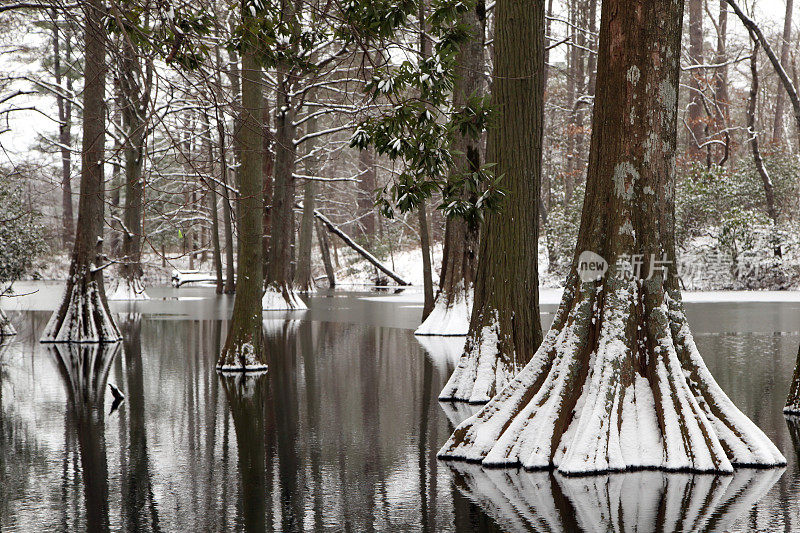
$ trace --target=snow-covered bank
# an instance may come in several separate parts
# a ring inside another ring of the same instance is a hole
[[[682,291],[684,303],[712,303],[775,302],[800,302],[800,290],[774,291],[748,291],[744,290],[734,291],[722,290],[718,291]],[[360,299],[371,301],[391,303],[422,304],[424,300],[424,296],[420,290],[405,290],[401,293],[383,296],[367,296]],[[539,287],[539,305],[559,305],[564,289],[555,288]]]

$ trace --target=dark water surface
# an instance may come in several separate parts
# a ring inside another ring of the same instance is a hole
[[[469,409],[441,404],[436,400],[460,350],[459,340],[418,340],[412,335],[421,307],[397,297],[375,302],[374,294],[335,293],[311,296],[309,313],[264,313],[270,371],[258,377],[219,377],[214,369],[215,358],[225,335],[232,300],[200,288],[150,290],[157,299],[140,304],[113,304],[126,340],[117,347],[42,346],[37,341],[59,294],[50,287],[6,307],[20,334],[0,348],[0,530],[5,531],[322,531],[517,531],[751,531],[800,531],[800,473],[797,465],[800,429],[780,413],[800,340],[800,303],[708,303],[687,305],[695,339],[713,375],[741,409],[764,429],[789,460],[786,470],[741,470],[730,477],[649,472],[570,478],[546,472],[530,473],[438,462],[435,453]],[[115,407],[108,382],[125,392],[125,400]],[[545,325],[549,324],[554,306],[543,306]]]

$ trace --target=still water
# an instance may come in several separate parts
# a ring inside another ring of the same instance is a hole
[[[740,408],[766,431],[789,460],[786,469],[739,471],[731,477],[647,472],[575,478],[544,472],[530,473],[440,462],[434,456],[457,422],[469,414],[467,406],[442,405],[437,400],[461,347],[458,340],[416,339],[412,333],[421,313],[418,305],[398,298],[375,299],[376,294],[322,293],[310,297],[310,311],[298,314],[264,313],[270,371],[258,377],[219,377],[213,367],[225,334],[232,300],[201,288],[151,289],[153,300],[139,304],[112,304],[126,340],[117,347],[42,346],[37,340],[58,298],[59,286],[36,285],[38,292],[4,305],[20,333],[0,348],[0,530],[5,531],[454,531],[800,531],[800,428],[780,413],[800,340],[800,303],[708,303],[687,305],[696,341],[712,373]],[[124,391],[125,400],[115,405],[109,383]],[[542,318],[547,327],[555,306],[545,305]]]

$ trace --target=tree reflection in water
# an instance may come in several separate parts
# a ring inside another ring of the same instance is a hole
[[[125,368],[124,376],[125,380],[126,406],[119,414],[122,421],[120,442],[121,448],[122,517],[124,521],[124,529],[128,531],[150,531],[157,532],[161,530],[158,511],[154,495],[146,428],[146,415],[142,353],[141,344],[141,313],[129,313],[118,317],[118,325],[123,336],[123,348]]]
[[[77,440],[83,486],[87,531],[109,531],[109,504],[108,467],[105,436],[105,420],[104,405],[108,376],[111,365],[119,350],[119,344],[49,344],[47,349],[56,362],[67,393],[66,428],[68,448]]]
[[[641,471],[582,477],[567,477],[552,471],[529,472],[503,469],[485,469],[478,465],[449,462],[458,490],[478,505],[506,531],[538,531],[561,532],[584,531],[644,532],[669,531],[726,531],[762,497],[782,475],[784,469],[739,469],[732,475],[718,475]]]
[[[267,505],[269,498],[267,487],[267,461],[265,423],[269,393],[269,380],[266,372],[220,374],[220,378],[230,409],[234,425],[238,452],[239,472],[241,481],[239,511],[245,531],[267,531]]]

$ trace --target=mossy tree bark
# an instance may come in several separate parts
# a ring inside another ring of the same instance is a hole
[[[243,41],[241,82],[242,106],[239,126],[236,133],[241,154],[241,165],[239,171],[238,235],[239,239],[238,271],[233,312],[226,341],[217,363],[217,369],[224,371],[254,371],[265,370],[267,366],[263,346],[261,301],[263,282],[263,257],[262,244],[263,224],[262,127],[262,113],[261,70],[257,62],[258,44],[255,18],[243,3],[242,15]]]
[[[432,311],[414,334],[421,335],[467,335],[469,319],[472,307],[472,286],[474,281],[478,226],[471,226],[464,218],[450,217],[445,222],[444,246],[439,291],[435,299]],[[469,10],[461,14],[460,21],[471,33],[470,38],[460,47],[456,61],[457,70],[453,93],[453,109],[462,110],[469,102],[470,98],[481,96],[484,89],[483,72],[485,64],[484,51],[485,17],[485,2],[479,1]],[[480,139],[458,133],[454,143],[456,173],[477,172],[481,166],[481,154]]]
[[[105,46],[106,34],[103,20],[105,9],[101,0],[90,0],[83,4],[84,16],[84,50],[85,54],[83,104],[83,136],[82,140],[80,194],[77,226],[69,273],[62,302],[52,316],[42,336],[42,342],[116,342],[120,340],[120,334],[108,308],[103,281],[102,265],[98,264],[102,253],[102,240],[104,216],[104,198],[105,97],[106,63]]]
[[[586,191],[576,251],[559,311],[539,350],[524,369],[478,413],[460,425],[439,453],[440,457],[464,459],[499,466],[519,465],[530,469],[555,467],[566,475],[641,468],[700,471],[732,472],[733,465],[785,465],[785,459],[759,428],[737,409],[708,371],[694,343],[682,305],[675,265],[674,224],[674,170],[682,1],[659,0],[644,3],[610,0],[603,3],[599,50],[597,88]],[[578,274],[579,258],[587,250],[604,257],[610,267],[605,276]]]
[[[488,132],[487,161],[497,164],[494,169],[507,193],[499,212],[488,213],[481,230],[473,309],[464,353],[440,396],[440,400],[461,400],[476,403],[488,402],[526,364],[541,342],[542,336],[538,305],[537,243],[538,237],[538,195],[541,173],[543,109],[544,8],[541,2],[523,3],[501,0],[496,5],[492,102],[496,116]]]

